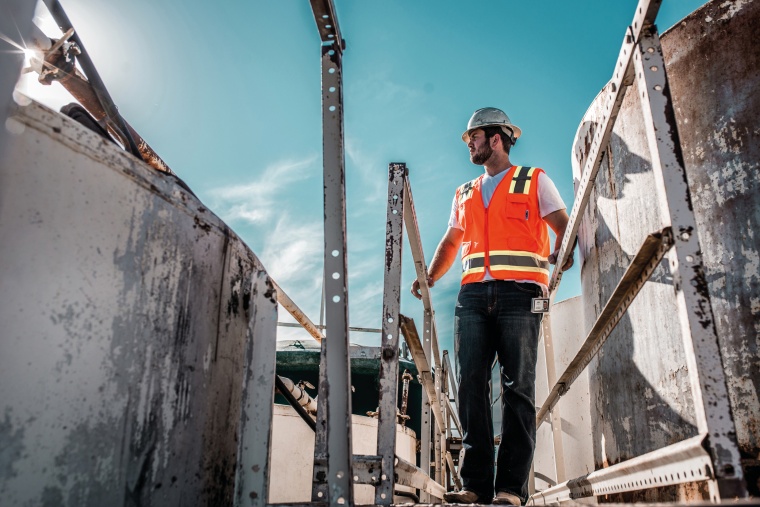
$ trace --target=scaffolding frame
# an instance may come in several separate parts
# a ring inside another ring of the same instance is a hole
[[[405,163],[390,164],[382,326],[379,416],[377,439],[377,455],[353,455],[351,441],[350,361],[348,335],[348,299],[346,253],[345,162],[343,128],[342,55],[346,45],[341,37],[333,0],[311,0],[311,6],[321,39],[324,190],[324,290],[326,326],[316,326],[273,281],[271,294],[321,345],[313,475],[311,503],[289,505],[354,506],[353,484],[368,484],[375,487],[375,504],[392,505],[396,484],[418,488],[424,501],[441,500],[446,489],[442,484],[444,474],[460,485],[446,438],[451,434],[451,424],[460,428],[457,415],[450,407],[449,382],[442,382],[442,377],[449,374],[450,368],[441,358],[429,288],[423,274],[427,272]],[[244,385],[246,400],[241,416],[241,438],[234,504],[255,507],[268,507],[268,468],[271,458],[272,409],[263,405],[273,403],[275,350],[260,343],[265,335],[274,336],[276,319],[262,324],[252,321],[251,355]],[[402,332],[414,360],[423,388],[420,468],[395,455],[398,383],[399,338]],[[400,313],[402,238],[405,225],[418,277],[423,280],[421,289],[424,308],[423,338],[419,337],[413,321]],[[452,376],[451,386],[456,387]]]
[[[663,55],[655,22],[662,0],[640,0],[631,24],[627,29],[605,101],[605,111],[587,153],[570,220],[558,255],[557,266],[563,265],[576,239],[582,214],[589,202],[593,186],[626,90],[635,82],[638,86],[657,190],[658,204],[665,221],[663,230],[649,235],[629,266],[576,356],[558,380],[549,378],[549,395],[537,414],[537,426],[551,414],[558,479],[562,468],[563,452],[556,404],[596,354],[663,257],[667,255],[674,278],[674,287],[699,435],[604,469],[567,481],[530,496],[533,504],[546,504],[602,494],[623,492],[688,482],[707,481],[712,501],[747,497],[732,411],[729,403],[727,386],[702,259],[696,221],[694,215]],[[550,324],[544,327],[547,369],[550,378],[555,369]],[[555,268],[550,283],[552,294],[559,284],[561,273]]]

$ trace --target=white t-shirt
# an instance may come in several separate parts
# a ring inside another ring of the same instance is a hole
[[[539,210],[542,218],[558,210],[567,209],[553,181],[547,176],[545,172],[540,172],[538,179],[538,192]],[[481,193],[484,207],[488,207],[492,196],[497,186],[509,171],[505,170],[493,177],[486,173],[481,181]],[[452,207],[448,227],[463,230],[459,224],[457,219],[458,207],[457,201],[455,196],[452,203]],[[487,268],[483,282],[484,281],[494,280]],[[548,288],[542,284],[537,284],[542,287],[545,295],[548,293]],[[518,282],[538,283],[532,280],[515,280]]]

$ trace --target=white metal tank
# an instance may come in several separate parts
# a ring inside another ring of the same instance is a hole
[[[269,499],[269,503],[298,503],[310,501],[312,484],[314,451],[314,433],[295,411],[292,407],[285,405],[274,405]],[[358,415],[352,415],[352,433],[353,455],[376,455],[378,419]],[[396,455],[411,463],[415,463],[416,445],[416,437],[412,430],[397,424],[396,429]],[[374,504],[375,487],[356,484],[354,488],[354,500],[357,505],[369,505]],[[412,498],[396,495],[393,503],[412,503]],[[395,490],[414,493],[414,489],[397,485]]]

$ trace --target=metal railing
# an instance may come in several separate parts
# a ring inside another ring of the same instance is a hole
[[[342,54],[346,46],[341,37],[332,0],[311,0],[311,5],[322,43],[322,77],[324,212],[325,326],[314,324],[274,282],[269,297],[275,298],[321,345],[312,490],[312,503],[337,507],[353,504],[353,484],[368,484],[375,487],[375,504],[390,505],[393,501],[396,484],[418,488],[422,493],[422,500],[441,499],[446,489],[443,484],[444,470],[457,485],[458,478],[446,440],[459,425],[456,414],[451,408],[448,392],[450,365],[441,358],[429,289],[423,274],[426,270],[406,167],[402,164],[390,164],[379,385],[377,455],[352,455],[351,414],[346,239],[342,80]],[[253,344],[249,352],[249,368],[244,387],[246,399],[241,418],[241,434],[235,496],[235,505],[267,506],[268,497],[275,353],[274,346],[260,344],[266,333],[274,333],[276,323],[269,319],[251,326]],[[399,366],[399,343],[402,332],[411,352],[423,387],[420,468],[399,458],[395,453]],[[413,321],[400,314],[402,236],[405,224],[418,276],[422,281],[424,319],[422,338],[418,335]],[[430,478],[431,455],[435,476]],[[329,340],[321,333],[322,327],[328,330]]]
[[[559,377],[555,375],[550,319],[546,318],[543,325],[549,383],[549,395],[537,413],[537,426],[551,416],[559,485],[534,494],[530,501],[536,504],[548,504],[587,496],[638,490],[685,482],[707,481],[712,499],[747,497],[727,386],[703,266],[699,242],[658,32],[654,23],[662,0],[640,0],[631,25],[627,28],[612,79],[605,89],[604,112],[586,152],[581,154],[582,176],[556,265],[563,265],[577,236],[581,217],[589,202],[596,178],[627,88],[637,82],[645,122],[660,206],[667,223],[661,231],[649,235],[630,264],[575,357]],[[565,480],[558,401],[599,350],[646,281],[666,254],[671,266],[697,421],[698,436],[569,481]],[[560,282],[561,273],[555,269],[550,282],[552,295]]]

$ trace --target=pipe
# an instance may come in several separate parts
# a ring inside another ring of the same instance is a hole
[[[285,387],[293,396],[300,406],[307,410],[309,414],[315,415],[317,410],[316,400],[311,397],[301,386],[297,385],[290,379],[286,377],[280,377]]]
[[[293,395],[286,385],[284,379],[278,375],[275,375],[275,387],[286,399],[289,403],[309,426],[312,430],[316,432],[316,423],[305,409]],[[292,382],[288,378],[287,380],[292,384]]]
[[[113,122],[122,135],[130,152],[137,157],[142,159],[142,156],[124,120],[118,112],[118,110],[114,103],[81,40],[76,32],[70,38],[79,48],[81,53],[77,58],[99,102],[105,111],[109,122]],[[52,0],[49,6],[49,10],[52,16],[60,28],[65,33],[69,31],[73,26],[58,0]]]
[[[403,381],[402,396],[402,405],[400,411],[400,416],[406,416],[408,403],[409,387],[410,381],[413,377],[406,368],[402,376]],[[406,418],[402,418],[401,426],[405,426],[406,422]]]

